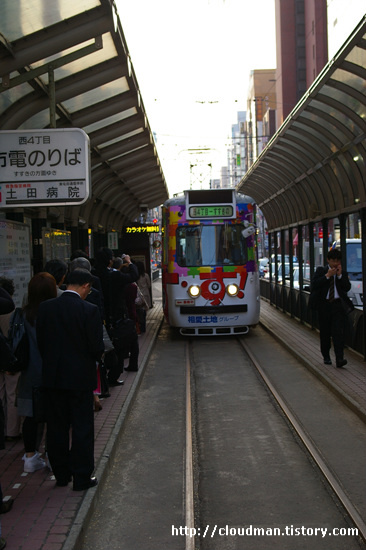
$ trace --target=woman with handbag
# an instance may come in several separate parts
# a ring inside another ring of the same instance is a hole
[[[141,333],[146,332],[146,321],[147,311],[151,306],[151,295],[150,297],[151,281],[149,276],[146,272],[143,262],[135,262],[139,273],[139,277],[137,281],[138,288],[142,296],[142,300],[140,296],[140,301],[137,305],[137,314]]]
[[[24,417],[22,432],[24,444],[25,453],[23,457],[24,465],[24,471],[30,473],[47,466],[45,462],[38,451],[38,447],[42,439],[44,428],[44,422],[38,422],[36,406],[42,404],[37,401],[42,398],[42,394],[40,390],[42,383],[42,360],[38,349],[36,337],[36,319],[39,306],[43,301],[57,297],[57,291],[56,282],[53,276],[46,272],[42,272],[35,275],[28,284],[28,301],[23,310],[25,321],[25,326],[29,341],[29,361],[27,369],[22,371],[19,379],[17,404],[18,410],[18,415]]]

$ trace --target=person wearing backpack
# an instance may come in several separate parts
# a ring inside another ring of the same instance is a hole
[[[5,437],[6,441],[16,441],[21,437],[20,432],[20,419],[17,413],[17,409],[15,405],[16,397],[16,390],[19,376],[19,372],[15,373],[4,370],[0,372],[0,398],[3,405],[5,417]],[[10,321],[13,311],[9,313],[0,315],[0,329],[3,335],[7,338],[8,334]],[[14,294],[15,288],[13,280],[2,276],[0,279],[0,287],[7,291],[12,298]]]
[[[31,279],[28,286],[28,301],[23,309],[25,320],[25,326],[29,342],[29,360],[27,368],[22,372],[19,379],[17,404],[18,410],[18,415],[24,417],[22,432],[25,452],[23,457],[24,465],[24,471],[30,473],[47,466],[38,450],[44,431],[44,424],[38,422],[34,417],[33,398],[35,389],[41,387],[42,383],[42,360],[38,349],[36,335],[36,322],[39,305],[43,302],[57,296],[57,290],[55,278],[51,274],[44,272],[40,272]]]
[[[14,311],[15,305],[11,297],[7,291],[0,287],[0,315],[4,315]],[[4,434],[4,417],[1,400],[0,401],[0,449],[5,449]],[[1,520],[0,523],[0,550],[6,547],[6,540],[2,537]],[[4,506],[2,489],[0,483],[0,514],[5,512],[2,510],[3,504]],[[13,503],[12,498],[9,502],[9,509],[5,511],[9,511]]]

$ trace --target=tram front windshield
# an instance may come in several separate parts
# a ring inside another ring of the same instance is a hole
[[[201,225],[185,227],[179,227],[176,234],[177,240],[177,249],[176,260],[179,265],[189,267],[204,266],[242,265],[247,262],[247,250],[246,239],[241,235],[245,227],[241,224],[224,224],[220,225]]]

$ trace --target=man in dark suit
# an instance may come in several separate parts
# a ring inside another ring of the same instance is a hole
[[[58,486],[66,486],[73,476],[73,490],[84,490],[97,485],[96,477],[91,477],[94,469],[94,434],[93,391],[97,387],[96,363],[100,360],[104,350],[102,320],[97,306],[84,301],[91,289],[92,279],[90,272],[83,269],[77,269],[69,274],[67,290],[58,298],[43,302],[38,311],[36,327],[38,345],[42,358],[43,366],[42,370],[44,391],[46,400],[47,430],[47,452]],[[69,440],[70,427],[72,431],[72,440],[70,449]]]
[[[339,249],[335,248],[330,250],[327,255],[328,265],[324,267],[318,267],[314,275],[312,283],[312,299],[315,307],[318,311],[320,338],[320,345],[325,364],[332,364],[330,357],[331,338],[332,339],[336,358],[336,366],[339,368],[346,365],[347,361],[344,357],[344,336],[346,320],[346,314],[342,301],[348,303],[347,293],[351,287],[347,272],[342,272],[341,259],[341,253]]]
[[[139,346],[135,320],[131,318],[125,321],[128,316],[127,297],[127,290],[130,285],[138,279],[138,271],[136,266],[132,263],[129,255],[123,254],[121,258],[116,258],[113,266],[114,270],[111,272],[109,280],[110,295],[112,298],[110,311],[111,315],[113,341],[119,360],[119,368],[113,373],[118,377],[111,381],[113,386],[124,368],[124,359],[129,357],[128,367],[124,370],[131,371],[138,371],[138,366]]]

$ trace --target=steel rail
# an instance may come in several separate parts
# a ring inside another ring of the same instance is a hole
[[[191,369],[189,343],[187,341],[186,346],[186,435],[185,470],[185,524],[186,530],[189,534],[186,537],[186,541],[185,550],[195,550],[194,521],[194,490],[193,467],[192,425],[191,394]]]

